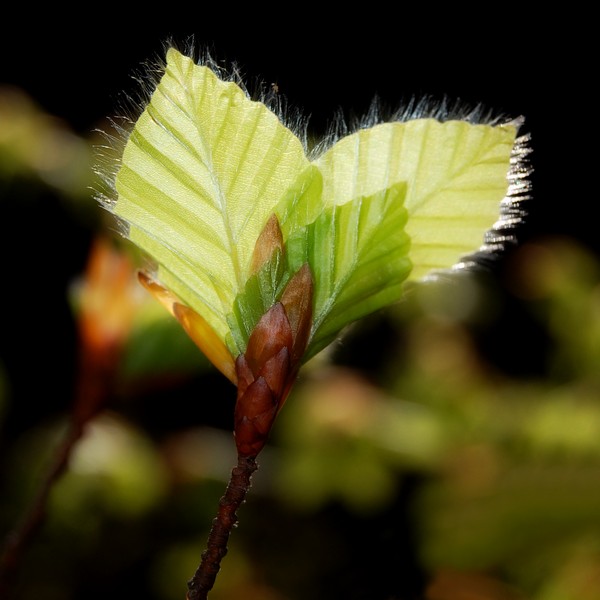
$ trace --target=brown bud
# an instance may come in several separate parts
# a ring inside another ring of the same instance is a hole
[[[293,341],[291,329],[283,307],[279,302],[263,315],[251,334],[245,354],[240,355],[236,361],[236,370],[238,382],[238,392],[234,418],[234,429],[238,453],[242,456],[256,456],[265,444],[270,429],[278,411],[283,392],[287,388],[291,370],[290,353]]]
[[[278,353],[274,355],[263,364],[258,375],[258,376],[264,378],[275,396],[278,400],[278,404],[284,401],[283,395],[292,372],[289,348],[284,346]]]
[[[256,377],[266,361],[279,352],[282,347],[292,348],[293,338],[291,327],[284,308],[281,303],[276,303],[263,315],[249,337],[247,348],[245,354],[246,359],[250,368]]]
[[[250,335],[245,353],[238,357],[235,364],[238,386],[238,391],[234,419],[235,438],[239,456],[255,457],[265,444],[274,419],[284,402],[297,374],[301,359],[309,339],[312,321],[313,282],[309,267],[305,265],[294,275],[285,288],[281,301],[274,304],[261,318]]]
[[[286,315],[289,321],[293,337],[292,363],[299,363],[306,349],[311,332],[312,320],[313,291],[314,287],[312,275],[308,264],[304,264],[289,281],[281,298],[281,302],[285,309]]]
[[[283,237],[277,216],[274,214],[271,216],[257,239],[253,253],[251,264],[251,273],[255,273],[266,263],[273,257],[274,253],[278,250],[283,253],[284,249]]]
[[[237,397],[240,398],[245,392],[249,385],[251,385],[256,378],[249,367],[244,354],[240,354],[236,360],[235,365],[237,377]]]
[[[245,457],[255,457],[264,446],[276,415],[278,406],[272,392],[264,378],[260,377],[247,387],[245,392],[242,396],[238,396],[234,417],[234,431],[237,450],[239,455]]]

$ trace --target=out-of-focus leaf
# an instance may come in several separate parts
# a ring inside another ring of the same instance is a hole
[[[131,380],[164,376],[192,374],[210,368],[210,363],[205,359],[191,339],[187,336],[177,321],[173,319],[160,309],[160,305],[152,303],[152,307],[144,307],[145,316],[139,317],[136,321],[126,345],[120,367],[121,375],[127,379]]]
[[[73,518],[73,514],[90,512],[100,507],[108,513],[127,518],[132,518],[145,514],[161,501],[166,491],[166,475],[158,453],[150,440],[141,432],[122,420],[112,416],[104,415],[89,424],[85,435],[72,453],[69,472],[55,484],[51,501],[51,508],[54,518],[68,520]]]
[[[91,143],[75,134],[63,121],[46,113],[28,96],[21,89],[0,86],[0,179],[17,176],[37,179],[68,197],[80,198],[84,196],[89,197],[89,189],[92,183],[92,172],[93,156]]]

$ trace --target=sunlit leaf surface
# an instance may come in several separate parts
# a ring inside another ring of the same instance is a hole
[[[400,299],[403,280],[419,278],[434,270],[450,268],[464,256],[483,246],[485,233],[499,220],[500,203],[508,193],[511,158],[517,132],[516,125],[474,125],[466,121],[440,122],[432,118],[380,124],[357,132],[336,142],[311,164],[301,141],[264,103],[254,101],[234,82],[221,80],[209,67],[200,65],[170,49],[164,75],[129,137],[116,181],[118,199],[112,210],[127,225],[129,238],[157,261],[159,283],[192,309],[227,347],[228,363],[245,350],[250,332],[264,313],[279,299],[286,282],[306,262],[314,278],[314,321],[306,359],[327,345],[347,324]],[[284,239],[280,254],[255,274],[251,262],[259,235],[272,215],[277,216]]]

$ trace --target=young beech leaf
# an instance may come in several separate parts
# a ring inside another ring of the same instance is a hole
[[[288,267],[293,271],[307,262],[315,279],[313,325],[305,361],[330,343],[345,325],[396,301],[400,296],[402,284],[412,269],[409,257],[410,240],[404,230],[407,220],[407,213],[403,204],[406,186],[402,181],[371,195],[356,198],[342,205],[328,206],[314,222],[293,232],[287,242]]]
[[[315,281],[313,322],[310,339],[304,360],[311,357],[333,340],[343,327],[353,321],[397,300],[400,296],[402,284],[412,268],[408,256],[410,241],[404,229],[408,215],[403,205],[406,186],[402,181],[368,197],[359,197],[346,204],[326,207],[312,223],[300,226],[304,219],[296,215],[307,215],[303,208],[312,203],[312,192],[321,188],[309,185],[293,197],[297,212],[291,213],[283,228],[284,232],[290,227],[290,219],[296,226],[286,235],[285,254],[278,252],[255,274],[249,279],[242,293],[237,296],[229,320],[230,327],[237,344],[241,346],[267,309],[279,299],[287,280],[304,264],[308,264]],[[318,173],[312,180],[321,179]]]
[[[285,254],[278,249],[267,262],[255,273],[249,277],[243,290],[236,297],[232,305],[232,312],[228,316],[228,323],[230,328],[233,344],[242,351],[245,349],[249,336],[260,319],[274,303],[278,301],[291,275],[289,271]]]
[[[118,199],[110,208],[126,225],[129,238],[149,254],[159,266],[151,289],[179,320],[205,353],[234,382],[234,360],[247,351],[248,339],[264,315],[281,301],[287,284],[301,271],[311,283],[312,321],[304,361],[326,346],[345,325],[400,298],[402,281],[450,267],[483,245],[486,233],[498,221],[501,203],[527,175],[514,166],[525,152],[523,137],[516,140],[517,124],[476,125],[460,120],[442,122],[429,118],[380,124],[342,138],[311,162],[301,142],[264,103],[253,101],[237,84],[221,80],[209,67],[199,65],[171,48],[167,54],[165,72],[127,142],[115,183]]]
[[[136,123],[124,151],[121,168],[116,179],[118,198],[113,211],[129,225],[129,238],[158,262],[158,280],[203,317],[223,340],[227,333],[226,315],[230,312],[235,296],[245,284],[256,239],[276,204],[301,171],[309,165],[301,142],[263,103],[251,101],[236,83],[221,81],[209,67],[195,65],[192,60],[172,49],[168,51],[165,72],[148,105]]]
[[[517,131],[516,125],[474,125],[464,121],[439,122],[433,119],[416,119],[411,121],[380,124],[343,138],[315,161],[323,175],[323,197],[325,203],[340,204],[351,198],[373,194],[399,181],[407,183],[405,205],[408,215],[406,230],[411,239],[412,279],[420,279],[432,270],[449,269],[465,255],[474,252],[483,244],[484,233],[491,228],[499,218],[499,207],[508,190],[507,176]]]

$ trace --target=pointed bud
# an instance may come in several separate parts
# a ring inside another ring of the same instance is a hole
[[[140,299],[136,293],[135,270],[128,255],[113,245],[109,240],[100,236],[94,240],[90,253],[84,276],[77,289],[78,324],[82,342],[98,359],[103,354],[110,362],[114,361],[130,333],[136,311],[140,303]]]
[[[281,298],[281,302],[284,307],[292,332],[293,337],[292,362],[299,365],[309,341],[312,324],[312,312],[314,283],[309,266],[305,263],[296,273],[288,283]]]
[[[282,347],[292,348],[293,340],[292,331],[284,308],[281,303],[276,303],[263,315],[249,337],[248,343],[245,354],[246,359],[254,375],[258,376],[259,372],[266,361],[279,352]]]
[[[266,361],[260,370],[259,377],[263,377],[272,391],[278,403],[278,411],[284,400],[284,392],[287,388],[288,381],[292,372],[289,349],[288,347],[282,347],[279,352]]]
[[[277,412],[277,403],[270,388],[264,378],[260,377],[248,386],[242,397],[238,397],[234,417],[234,433],[238,455],[244,457],[255,457],[260,451],[264,447]]]
[[[234,430],[239,456],[255,457],[265,444],[272,425],[288,394],[295,379],[310,336],[312,317],[313,282],[309,267],[305,264],[289,281],[283,293],[281,301],[274,304],[261,318],[251,333],[245,353],[239,356],[235,364],[238,382],[238,391],[234,421]]]
[[[257,239],[253,253],[251,264],[251,273],[253,274],[259,271],[264,264],[271,260],[276,251],[284,252],[284,246],[283,237],[277,216],[273,214],[268,221]]]
[[[293,342],[292,332],[282,304],[277,302],[263,316],[250,335],[246,352],[236,359],[236,370],[238,381],[238,392],[234,418],[234,431],[238,453],[242,456],[256,456],[265,444],[271,427],[278,412],[283,395],[288,386],[291,371],[290,354]]]
[[[247,362],[244,354],[240,354],[236,360],[235,365],[237,377],[237,397],[238,399],[244,395],[248,387],[254,382],[255,378]]]

